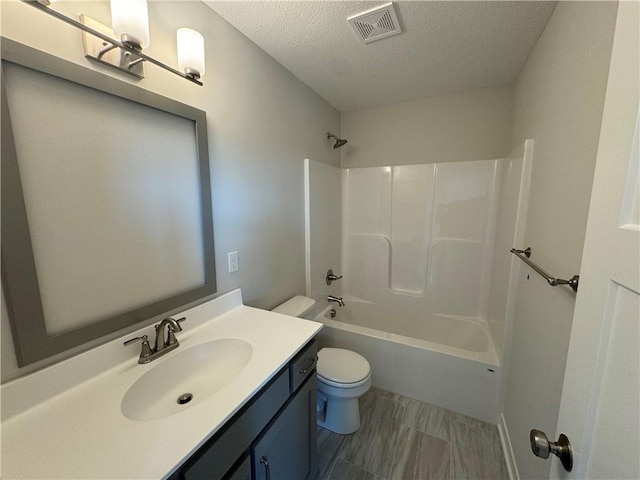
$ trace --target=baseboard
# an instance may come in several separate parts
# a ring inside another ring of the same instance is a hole
[[[503,452],[510,480],[520,480],[520,479],[513,451],[504,414],[500,414],[498,428]]]

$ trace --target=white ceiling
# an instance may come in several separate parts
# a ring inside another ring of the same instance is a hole
[[[203,1],[341,112],[437,95],[506,84],[515,80],[553,11],[557,2],[536,1],[394,1],[404,33],[367,44],[360,42],[348,23],[346,18],[385,3],[375,1]]]

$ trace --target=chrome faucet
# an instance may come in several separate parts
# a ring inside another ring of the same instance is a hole
[[[184,317],[179,319],[167,318],[163,319],[160,323],[155,325],[156,336],[154,348],[151,348],[147,335],[132,338],[124,342],[124,345],[128,345],[137,341],[142,341],[142,347],[138,363],[143,364],[148,363],[178,347],[179,343],[174,333],[183,330],[179,323],[187,319]],[[168,333],[165,339],[165,331]]]
[[[328,295],[327,299],[329,302],[333,302],[338,304],[338,306],[343,307],[345,306],[345,304],[342,298],[343,297],[337,297],[330,295]]]

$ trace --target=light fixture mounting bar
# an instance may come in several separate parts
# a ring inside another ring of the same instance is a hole
[[[20,0],[23,2],[83,31],[99,38],[107,42],[144,60],[162,68],[202,87],[203,83],[197,79],[189,76],[170,66],[148,55],[143,52],[106,35],[74,19],[52,9],[36,0]]]
[[[145,77],[144,66],[145,60],[130,51],[121,49],[114,45],[85,31],[81,31],[85,57],[97,62],[104,64],[141,79]],[[83,14],[79,17],[81,23],[108,36],[113,36],[113,30],[97,21]]]

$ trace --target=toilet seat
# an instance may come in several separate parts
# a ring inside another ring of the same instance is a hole
[[[330,386],[347,389],[358,387],[366,383],[370,380],[371,372],[369,363],[364,357],[355,352],[343,349],[335,348],[323,348],[318,353],[317,372],[318,380],[323,383]]]
[[[355,388],[359,387],[367,383],[370,379],[371,375],[369,374],[363,379],[357,382],[349,383],[344,383],[330,380],[326,378],[319,374],[317,374],[317,380],[322,383],[326,385],[338,388],[346,389]]]

